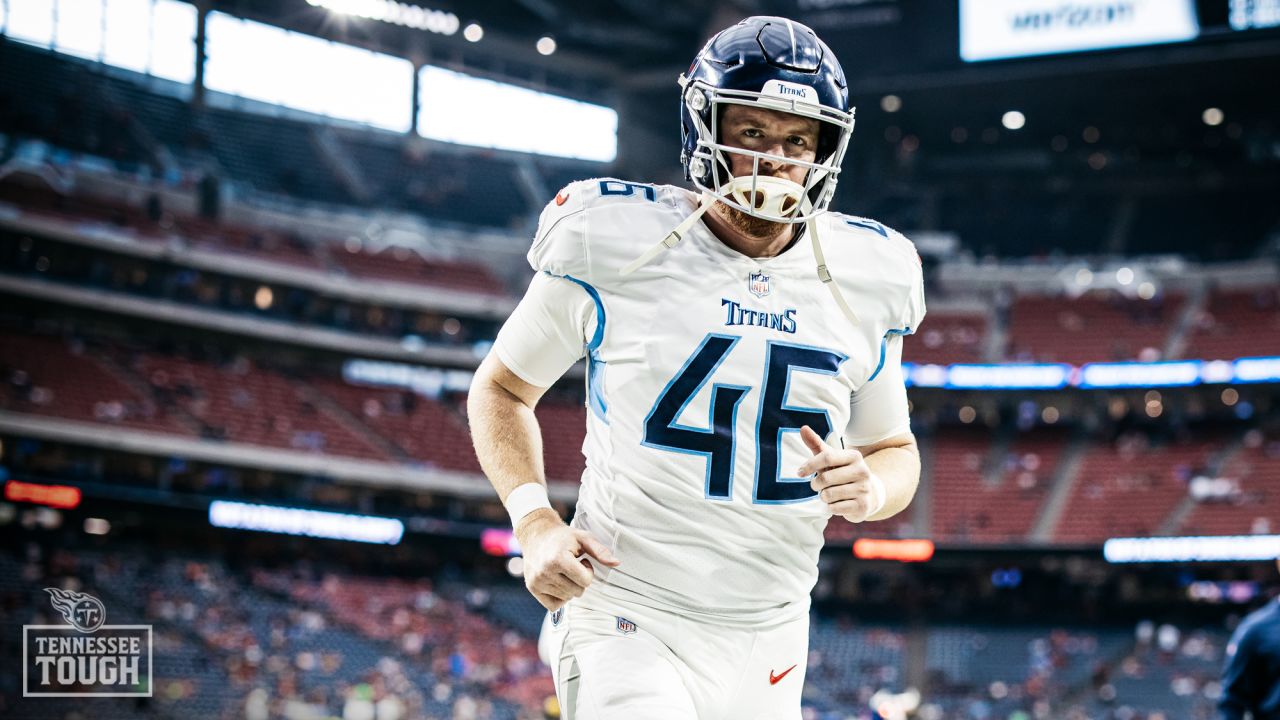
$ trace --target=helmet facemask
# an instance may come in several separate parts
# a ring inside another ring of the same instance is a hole
[[[781,224],[801,223],[820,215],[830,203],[854,124],[854,112],[843,112],[797,96],[806,89],[802,86],[785,87],[789,95],[722,89],[681,76],[682,95],[697,136],[694,148],[686,163],[689,178],[700,191],[749,216]],[[819,121],[819,137],[814,161],[804,161],[731,146],[719,141],[722,110],[730,104],[784,112]],[[802,185],[787,179],[760,174],[761,162],[766,160],[805,169],[805,178]],[[751,159],[751,173],[737,178],[732,175],[730,153]],[[778,87],[766,86],[765,91],[781,91]]]

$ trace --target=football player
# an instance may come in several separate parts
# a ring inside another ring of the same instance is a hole
[[[809,601],[825,527],[833,515],[854,523],[891,517],[907,507],[917,486],[919,466],[901,370],[901,337],[917,329],[925,312],[920,261],[908,239],[875,221],[828,211],[854,124],[845,77],[835,56],[810,28],[780,17],[752,17],[714,36],[681,79],[682,162],[695,191],[608,178],[576,182],[562,189],[545,208],[528,258],[537,275],[475,376],[467,406],[479,460],[509,512],[525,558],[525,585],[550,614],[543,640],[564,716],[570,720],[798,718],[807,654]],[[587,362],[587,463],[573,520],[567,526],[548,504],[535,406],[544,390],[585,354]]]

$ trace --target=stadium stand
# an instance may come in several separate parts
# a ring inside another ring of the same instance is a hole
[[[1064,298],[1019,296],[1011,307],[1007,356],[1011,360],[1074,363],[1141,359],[1149,361],[1163,359],[1171,325],[1184,301],[1184,297],[1173,295],[1146,300],[1125,298],[1117,294],[1089,294],[1066,302]]]
[[[369,249],[334,251],[330,256],[334,263],[353,276],[378,280],[387,280],[446,288],[452,288],[494,295],[504,294],[500,283],[483,265],[456,261],[428,260],[409,248],[393,247],[376,251]]]
[[[461,156],[453,152],[429,151],[427,141],[381,138],[362,133],[349,135],[344,144],[363,171],[368,174],[380,200],[393,206],[445,221],[501,227],[518,226],[532,209],[521,197],[514,164],[499,157],[475,152]]]
[[[515,720],[534,717],[553,689],[533,650],[544,612],[515,579],[494,576],[496,568],[445,551],[405,552],[409,566],[375,575],[346,566],[384,563],[365,552],[343,553],[295,545],[263,556],[251,550],[231,551],[219,542],[197,549],[180,542],[147,548],[116,539],[108,549],[87,547],[83,538],[58,546],[50,533],[43,540],[9,544],[0,553],[0,600],[6,609],[2,627],[48,620],[48,604],[40,587],[69,586],[99,593],[116,618],[145,617],[156,626],[156,698],[136,706],[130,701],[91,700],[93,717],[266,717],[263,705],[290,717],[311,712],[348,717],[353,704],[371,703],[390,718],[450,718],[484,707],[479,716]],[[833,720],[870,705],[875,693],[905,691],[922,672],[928,686],[920,716],[954,720],[1038,713],[1067,718],[1082,703],[1091,706],[1089,717],[1155,719],[1158,709],[1198,718],[1219,692],[1214,680],[1227,635],[1218,627],[1185,631],[1141,622],[1132,633],[1113,624],[1086,629],[1045,623],[919,621],[910,625],[857,618],[845,601],[814,607],[804,704],[813,717]],[[937,587],[961,617],[985,618],[1009,613],[1001,598],[968,583],[977,576],[967,574]],[[12,673],[0,682],[0,705],[9,717],[34,718],[56,706],[20,701]],[[860,598],[857,616],[887,603],[900,605],[922,589],[893,585]],[[1118,587],[1095,599],[1113,610],[1124,592]],[[1027,593],[1063,592],[1050,577],[1026,581],[1051,583]],[[9,658],[18,648],[6,639],[0,649]]]
[[[191,428],[170,405],[157,401],[123,377],[118,367],[106,362],[79,340],[35,336],[6,331],[0,334],[0,374],[4,382],[4,392],[0,399],[0,406],[9,411],[184,435],[193,435]]]
[[[1115,662],[1105,664],[1098,669],[1095,680],[1093,707],[1096,712],[1119,713],[1122,707],[1139,716],[1153,717],[1158,714],[1165,717],[1210,718],[1216,715],[1215,703],[1221,692],[1219,680],[1227,638],[1221,630],[1198,629],[1186,631],[1167,623],[1154,629],[1149,621],[1139,628],[1139,637]]]
[[[139,239],[170,242],[174,240],[202,249],[250,257],[263,262],[325,271],[357,278],[456,289],[496,296],[506,295],[501,283],[482,263],[428,258],[404,246],[374,250],[361,244],[337,246],[331,239],[308,237],[286,231],[238,226],[223,222],[215,222],[191,215],[174,215],[161,209],[154,211],[155,217],[147,217],[148,208],[106,203],[83,197],[62,195],[50,189],[13,182],[0,182],[0,199],[21,206],[23,211],[76,223],[91,221],[101,222],[112,228],[126,228]]]
[[[544,456],[548,477],[576,481],[580,478],[586,466],[582,450],[586,434],[586,408],[582,402],[568,402],[563,398],[550,397],[541,401],[536,409],[537,417],[542,431],[544,446]]]
[[[348,413],[382,437],[392,442],[405,458],[417,463],[470,472],[480,472],[464,421],[458,412],[437,401],[410,392],[349,385],[335,380],[312,381],[311,386],[334,400]]]
[[[197,360],[189,357],[136,353],[121,356],[121,364],[129,368],[158,392],[175,398],[175,402],[202,425],[202,434],[209,438],[255,445],[263,445],[350,457],[385,460],[389,458],[366,436],[367,430],[335,415],[300,383],[275,371],[258,367],[247,357],[237,356],[224,363]]]
[[[1217,436],[1165,439],[1135,431],[1120,434],[1111,442],[1102,442],[1093,446],[1084,458],[1075,477],[1071,495],[1054,531],[1054,540],[1068,543],[1096,541],[1108,537],[1143,537],[1157,534],[1164,521],[1187,494],[1190,481],[1225,444],[1225,439]]]
[[[928,473],[933,511],[932,535],[962,542],[981,543],[1006,543],[1026,540],[1045,498],[1069,432],[1056,429],[1041,429],[1017,435],[1007,447],[995,442],[990,431],[983,429],[950,429],[931,440]]]
[[[14,134],[41,137],[58,146],[107,158],[127,167],[134,168],[152,163],[151,153],[139,141],[132,112],[104,100],[95,78],[81,71],[82,65],[62,59],[49,52],[27,47],[0,37],[0,131]]]
[[[899,691],[906,687],[904,647],[907,639],[901,628],[859,624],[844,618],[813,618],[810,628],[810,655],[806,678],[808,683],[817,687],[809,698],[834,708],[846,708],[866,704],[875,691],[884,688]]]
[[[1280,355],[1280,293],[1275,287],[1250,291],[1219,291],[1212,293],[1204,311],[1196,318],[1188,345],[1187,357],[1208,359],[1230,359],[1253,356]]]
[[[1274,433],[1255,428],[1246,434],[1242,446],[1225,464],[1217,475],[1228,483],[1229,490],[1214,497],[1206,497],[1197,501],[1178,529],[1179,534],[1194,535],[1274,534],[1280,527],[1280,443]]]
[[[246,181],[258,190],[334,204],[352,204],[352,200],[322,160],[311,136],[315,129],[310,124],[286,119],[269,118],[232,111],[212,109],[195,118],[196,125],[210,140],[211,152],[231,176]]]
[[[915,335],[909,336],[903,346],[903,362],[944,364],[951,363],[971,363],[984,361],[983,346],[987,331],[987,318],[981,314],[938,311],[930,309],[926,325]]]

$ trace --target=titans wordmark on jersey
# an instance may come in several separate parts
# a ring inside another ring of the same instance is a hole
[[[572,183],[544,210],[529,258],[535,270],[577,285],[582,311],[551,309],[538,317],[561,318],[578,332],[588,361],[587,465],[573,522],[609,544],[622,563],[616,570],[597,566],[602,591],[682,612],[751,620],[785,607],[805,611],[829,513],[796,469],[810,454],[799,439],[799,428],[807,424],[836,445],[852,428],[863,442],[907,431],[905,396],[899,409],[851,419],[851,399],[878,376],[886,363],[900,362],[888,344],[917,328],[924,314],[921,268],[913,246],[899,234],[872,221],[829,213],[818,220],[828,264],[860,322],[852,324],[817,277],[811,244],[804,240],[774,258],[752,259],[727,248],[699,222],[679,244],[627,277],[618,271],[693,211],[695,197],[681,188],[599,179]],[[519,334],[504,330],[498,341],[499,356],[515,365],[543,348],[513,346]]]

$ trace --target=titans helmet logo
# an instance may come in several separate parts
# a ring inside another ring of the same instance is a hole
[[[54,588],[44,588],[50,594],[53,607],[63,616],[65,620],[82,633],[92,633],[101,627],[105,622],[105,607],[99,599],[88,594]]]

